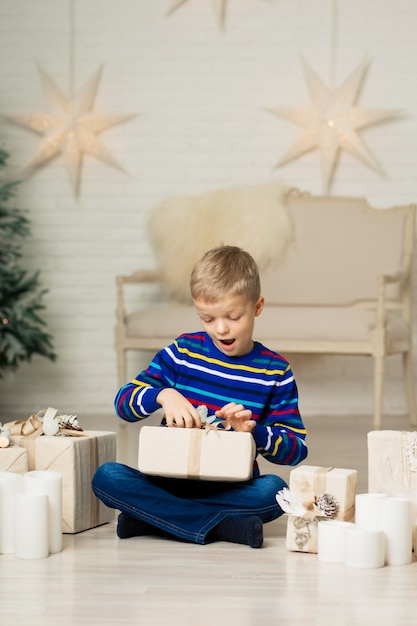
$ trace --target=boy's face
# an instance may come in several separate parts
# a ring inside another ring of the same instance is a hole
[[[194,301],[199,316],[205,330],[211,338],[218,349],[228,356],[237,357],[249,353],[253,347],[253,332],[255,319],[262,311],[264,304],[264,298],[260,297],[255,303],[244,296],[232,296],[215,303],[208,303],[201,301]]]

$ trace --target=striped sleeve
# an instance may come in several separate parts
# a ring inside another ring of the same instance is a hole
[[[306,433],[298,408],[298,389],[290,365],[287,363],[282,372],[276,379],[269,403],[269,411],[259,418],[254,431],[254,436],[258,453],[272,463],[284,465],[296,465],[305,459],[308,451],[305,443]]]

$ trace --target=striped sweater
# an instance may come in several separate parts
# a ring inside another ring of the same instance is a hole
[[[296,465],[307,457],[307,449],[305,442],[306,431],[299,413],[297,386],[289,364],[286,359],[257,342],[250,353],[240,357],[228,357],[218,350],[206,332],[183,334],[171,344],[156,354],[147,369],[119,390],[115,400],[116,413],[125,421],[134,422],[147,417],[161,407],[155,400],[162,388],[173,387],[189,400],[193,406],[206,405],[210,415],[229,402],[239,403],[251,411],[256,424],[253,434],[256,444],[257,452],[270,462],[283,465]]]

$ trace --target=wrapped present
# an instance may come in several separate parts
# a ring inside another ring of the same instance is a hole
[[[252,477],[254,459],[256,450],[254,440],[251,433],[219,429],[213,425],[206,423],[204,428],[181,428],[154,426],[144,426],[140,429],[139,440],[138,469],[146,474],[168,477],[223,481],[246,481]]]
[[[28,470],[51,470],[62,474],[62,525],[64,533],[77,533],[114,520],[114,511],[99,501],[92,491],[91,482],[96,469],[105,462],[116,460],[116,436],[115,432],[97,431],[61,431],[55,436],[45,436],[39,424],[35,423],[36,428],[22,427],[29,433],[25,435],[11,435],[11,441],[27,453],[28,465]]]
[[[298,503],[304,507],[305,513],[301,515],[289,515],[287,523],[286,545],[288,550],[313,553],[317,553],[318,521],[329,519],[348,521],[353,521],[357,479],[357,470],[348,469],[302,465],[291,471],[289,483],[289,491]]]
[[[417,432],[411,431],[380,430],[369,432],[367,437],[368,445],[368,492],[373,493],[382,493],[391,496],[405,497],[411,500],[413,519],[417,519]]]
[[[0,449],[0,471],[12,472],[18,474],[25,474],[28,470],[28,455],[25,449],[17,445],[10,443],[8,447]]]
[[[62,474],[62,521],[64,533],[77,533],[114,520],[114,510],[107,507],[94,495],[91,484],[94,473],[99,466],[107,462],[116,460],[116,436],[115,432],[97,431],[83,431],[82,436],[44,436],[36,438],[36,456],[35,464],[37,470],[51,470]]]

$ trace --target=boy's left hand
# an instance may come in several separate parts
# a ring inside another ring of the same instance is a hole
[[[215,412],[215,416],[226,420],[235,431],[246,432],[252,432],[256,424],[255,420],[251,420],[252,415],[252,411],[244,408],[243,404],[237,404],[232,402],[227,404],[219,410]]]

